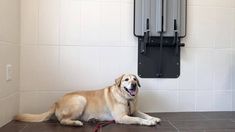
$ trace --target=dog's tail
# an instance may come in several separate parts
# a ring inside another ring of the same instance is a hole
[[[51,116],[55,113],[56,108],[56,104],[54,104],[47,112],[39,114],[22,114],[15,116],[15,117],[14,119],[18,121],[29,122],[41,122],[49,120]]]

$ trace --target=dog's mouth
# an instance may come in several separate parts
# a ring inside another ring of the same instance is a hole
[[[136,87],[129,89],[125,87],[124,88],[131,96],[135,96],[137,93],[137,88]]]

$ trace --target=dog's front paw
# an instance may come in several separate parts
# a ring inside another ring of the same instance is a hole
[[[141,124],[141,125],[152,126],[157,124],[158,123],[153,120],[144,120]]]
[[[156,122],[156,123],[160,123],[161,121],[161,119],[156,117],[153,117],[149,120]]]
[[[80,121],[74,121],[74,126],[83,126],[83,123]]]

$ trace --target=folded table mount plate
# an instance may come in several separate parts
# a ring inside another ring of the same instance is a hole
[[[181,42],[181,38],[186,37],[186,10],[187,0],[134,0],[134,34],[138,39],[138,75],[143,78],[178,78],[180,75],[180,47],[185,46]]]

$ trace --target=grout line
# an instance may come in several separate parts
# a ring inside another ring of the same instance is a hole
[[[19,93],[21,92],[17,91],[13,93],[11,93],[9,94],[1,97],[0,100],[1,101],[2,101],[9,98],[17,95],[17,94],[21,94]]]
[[[224,9],[222,8],[231,9],[235,9],[235,7],[231,6],[233,7],[224,6],[226,5],[222,6],[217,6],[219,5],[215,6],[217,5],[211,6],[208,5],[210,4],[204,4],[206,5],[200,4],[188,4],[187,6],[188,8],[193,7],[201,7],[214,8],[220,8]]]
[[[198,113],[203,117],[207,119],[205,120],[210,120],[207,116],[201,113]]]
[[[193,60],[194,66],[193,65],[194,71],[194,84],[193,88],[194,96],[194,112],[196,112],[196,99],[197,93],[196,95],[197,87],[197,80],[198,82],[197,78],[198,74],[197,65],[197,55],[196,53],[193,57],[194,61]]]
[[[76,91],[78,90],[73,89],[71,90],[20,90],[21,94],[22,92],[25,93],[32,93],[45,92],[56,92],[54,93],[59,92],[65,92]],[[85,89],[78,89],[81,90],[87,90]],[[93,89],[88,89],[91,90]]]
[[[39,33],[40,19],[40,0],[37,0],[37,16],[36,20],[37,18],[36,22],[37,21],[36,25],[37,23],[36,32],[36,42],[35,43],[37,47],[39,44]]]
[[[122,4],[122,0],[119,0],[119,14],[120,12],[119,21],[120,26],[119,30],[120,28],[119,35],[120,39],[119,37],[120,41],[123,41],[122,34],[123,27],[122,24],[122,16],[121,18],[122,14],[122,8],[123,8]]]
[[[189,122],[196,121],[230,121],[235,122],[235,121],[234,121],[231,119],[197,119],[193,120],[174,120],[180,122],[187,121],[191,121]]]
[[[186,120],[180,119],[182,120],[172,120],[174,121],[181,122],[185,121],[187,122],[190,121],[188,122],[199,121],[227,121],[229,119],[196,119]]]
[[[168,90],[164,89],[154,89],[156,90],[152,89],[140,89],[143,91],[140,93],[147,92],[168,92],[174,90],[178,90],[176,89],[166,89]],[[188,112],[195,112],[195,111],[152,111],[155,113],[172,113],[179,112],[183,113]],[[69,91],[74,90],[79,91],[76,89],[72,89],[68,90],[33,90],[37,92],[38,91]],[[97,90],[97,88],[93,88],[89,89],[84,88],[80,90]],[[28,92],[30,90],[21,90],[24,92]],[[200,112],[201,111],[197,111],[196,112]]]
[[[18,44],[19,42],[7,40],[0,39],[0,43],[5,43],[14,44]]]
[[[24,126],[19,132],[23,132],[23,130],[29,126],[28,124]]]
[[[0,45],[14,46],[20,46],[20,42],[18,43],[14,42],[2,41],[0,39]]]
[[[195,63],[194,61],[195,65],[195,75],[194,86],[195,84],[194,91],[195,89],[194,94],[194,110],[195,112],[199,109],[197,108],[198,106],[197,107],[198,100],[198,96],[197,98],[198,94],[198,90],[199,92],[198,87],[198,82],[197,84],[198,80],[198,55],[193,56],[195,57]]]
[[[61,71],[61,38],[62,34],[61,36],[62,26],[62,1],[63,0],[59,1],[59,11],[58,15],[59,13],[58,20],[59,18],[58,31],[59,29],[58,33],[59,31],[58,36],[58,50],[57,48],[58,52],[58,68],[57,66],[58,70],[57,68],[58,71],[57,71],[59,75],[59,76],[56,77],[57,80],[60,81]]]
[[[230,101],[231,105],[230,107],[231,107],[230,109],[232,112],[233,108],[233,100],[234,96],[233,91],[234,90],[233,87],[233,74],[230,74],[230,82],[231,96],[231,103]],[[233,69],[232,68],[233,66],[233,53],[234,52],[230,51],[230,64],[229,68]],[[232,43],[230,44],[232,45]],[[231,47],[232,47],[233,46],[231,46]]]
[[[180,80],[178,78],[177,83],[177,91],[176,92],[177,96],[176,94],[177,98],[177,101],[176,110],[179,111],[179,101],[180,87]]]
[[[212,99],[211,106],[211,110],[215,110],[215,106],[214,108],[215,104],[215,101],[214,103],[215,97],[215,72],[213,69],[212,74]],[[212,55],[213,56],[213,55],[215,51],[212,51]],[[212,58],[212,62],[214,58],[215,57],[213,57]]]
[[[121,42],[87,42],[89,43],[85,42],[78,42],[81,44],[76,43],[78,44],[70,44],[66,43],[58,45],[60,44],[57,43],[21,43],[21,46],[73,46],[88,47],[136,47],[139,45],[135,44],[138,42],[123,42],[119,41]],[[185,47],[185,49],[210,49],[212,48],[198,47]],[[214,49],[217,50],[228,50],[235,51],[235,49],[230,48],[226,48],[224,49]],[[114,44],[118,44],[116,45],[102,45],[104,43]],[[119,45],[120,43],[129,44],[131,45]],[[101,45],[95,45],[98,44],[96,43],[101,44]],[[16,43],[15,45],[17,45]]]
[[[169,120],[166,121],[172,126],[179,132],[179,129]]]
[[[232,122],[234,122],[234,120],[232,119],[229,120]]]
[[[73,90],[77,91],[78,89],[73,89],[63,90],[60,89],[56,90],[31,90],[25,89],[27,90],[20,90],[20,92],[51,92],[66,91],[75,91]],[[142,91],[147,92],[156,91],[154,92],[164,91],[162,92],[166,91],[177,90],[175,89],[166,89],[168,90],[162,89],[156,89],[158,90],[150,89],[145,89]],[[178,111],[181,112],[204,112],[202,111]],[[94,89],[93,88],[89,89],[83,88],[85,89],[79,89],[80,90],[96,90],[96,88]],[[231,92],[231,90],[226,90],[224,91],[220,91],[223,92]],[[220,111],[205,111],[208,112],[222,112]],[[218,90],[217,92],[219,92]],[[173,110],[172,112],[174,112]]]
[[[65,46],[70,46],[85,47],[90,47],[95,48],[99,47],[97,48],[102,47],[137,47],[137,45],[131,45],[133,44],[129,45],[95,45],[87,43],[83,44],[85,43],[81,44],[67,44],[69,45],[65,44],[59,44],[61,45],[57,44],[37,44],[39,45],[35,44],[22,44],[23,48],[25,46],[36,46],[34,47],[39,46],[55,46],[53,47],[62,46],[60,47]],[[109,44],[112,43],[111,41]],[[87,44],[89,45],[84,45]]]

